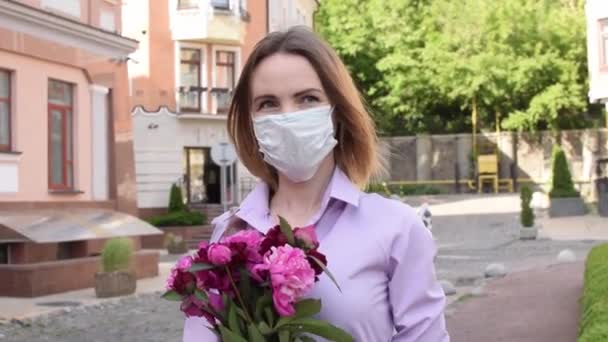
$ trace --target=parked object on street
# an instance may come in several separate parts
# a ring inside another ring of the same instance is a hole
[[[98,272],[95,276],[95,293],[98,298],[105,298],[126,295],[134,293],[136,289],[136,275],[132,268],[133,244],[132,240],[128,238],[113,238],[106,243],[102,252],[102,272]]]
[[[568,249],[561,250],[557,257],[557,261],[560,263],[564,263],[577,261],[576,260],[576,256],[572,250]]]
[[[506,276],[507,272],[506,271],[505,265],[500,263],[492,263],[494,264],[489,264],[486,268],[485,273],[485,277],[488,278],[495,278],[502,277]]]
[[[585,214],[587,210],[579,192],[575,189],[572,178],[564,151],[560,146],[556,145],[553,150],[552,161],[552,178],[550,196],[550,202],[549,213],[550,217],[579,216]]]
[[[532,196],[532,190],[527,186],[523,186],[521,189],[521,204],[520,221],[521,225],[520,230],[520,240],[533,240],[537,238],[538,230],[535,224],[535,216],[533,210],[531,206]]]
[[[608,217],[608,158],[604,158],[602,159],[598,159],[596,163],[596,173],[597,177],[595,181],[597,190],[598,212],[599,216]]]
[[[430,231],[432,231],[432,214],[429,208],[428,203],[425,202],[419,207],[417,211],[419,216],[420,216],[426,228]]]

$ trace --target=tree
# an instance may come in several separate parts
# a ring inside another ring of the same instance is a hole
[[[540,129],[584,128],[601,117],[601,108],[589,105],[586,98],[587,82],[585,23],[582,0],[514,0],[504,1],[482,0],[324,0],[315,21],[319,32],[334,46],[349,68],[371,107],[377,124],[385,134],[438,133],[470,131],[472,107],[478,111],[481,123],[492,130],[498,121],[504,129],[532,131]]]

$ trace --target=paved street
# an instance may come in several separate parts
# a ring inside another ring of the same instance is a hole
[[[458,296],[452,297],[452,301],[483,282],[483,272],[489,263],[504,263],[508,272],[542,268],[555,263],[557,254],[565,248],[571,249],[579,261],[584,260],[587,251],[598,242],[575,240],[553,241],[545,239],[534,241],[519,241],[518,236],[517,213],[518,202],[515,196],[491,196],[486,198],[450,196],[436,199],[430,204],[433,215],[433,232],[439,246],[439,253],[436,259],[438,278],[450,280],[457,286]],[[20,323],[10,322],[0,325],[0,341],[30,342],[39,341],[75,342],[92,341],[180,341],[183,318],[174,304],[159,299],[160,293],[147,293],[90,306],[66,307],[65,312],[47,315]],[[500,286],[487,285],[494,291],[499,292]],[[465,330],[457,332],[456,336],[467,336]],[[0,298],[0,307],[9,301]],[[458,310],[460,302],[453,306]],[[412,199],[412,204],[416,205],[416,199]],[[156,281],[162,285],[162,278]],[[449,313],[455,309],[450,306]],[[475,329],[473,325],[466,329]],[[498,213],[491,214],[492,209]],[[16,305],[20,302],[10,302]],[[453,327],[465,326],[461,324]]]

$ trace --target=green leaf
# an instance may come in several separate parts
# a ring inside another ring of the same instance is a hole
[[[274,326],[274,322],[275,318],[273,311],[271,307],[266,307],[264,310],[264,311],[266,315],[266,319],[269,324],[271,327]]]
[[[316,342],[316,340],[311,337],[305,335],[301,335],[297,337],[303,342]]]
[[[262,334],[258,329],[253,323],[248,324],[249,341],[254,342],[264,342],[266,341]]]
[[[222,342],[248,342],[246,339],[242,337],[238,334],[221,325],[219,326]]]
[[[254,317],[256,321],[260,321],[263,320],[263,316],[264,310],[267,307],[272,303],[272,299],[271,295],[269,291],[266,291],[263,296],[259,297],[255,306],[255,310]]]
[[[167,290],[161,297],[161,298],[172,301],[179,301],[183,300],[183,296],[178,293],[174,290]]]
[[[295,307],[295,311],[294,318],[302,318],[312,316],[319,313],[321,310],[321,300],[315,299],[303,299],[296,303],[294,307]]]
[[[342,291],[338,283],[333,275],[323,263],[317,258],[313,256],[309,255],[307,256],[309,257],[322,268],[323,272],[327,274],[327,275],[332,281],[336,286],[341,293]]]
[[[244,302],[248,304],[251,294],[251,280],[247,271],[244,267],[243,267],[239,269],[240,277],[239,289],[241,297],[242,297]],[[243,308],[244,310],[248,310],[247,308]]]
[[[304,299],[295,304],[295,314],[291,316],[281,317],[278,321],[275,328],[279,328],[291,322],[296,319],[309,317],[316,314],[320,312],[321,308],[321,301],[316,299]]]
[[[258,327],[260,332],[264,335],[269,335],[273,333],[274,331],[266,322],[262,321],[263,322],[260,322]]]
[[[289,245],[293,246],[297,245],[295,243],[295,237],[291,226],[290,225],[283,217],[279,216],[280,224],[280,229],[281,231],[285,236]]]
[[[300,318],[292,321],[286,325],[288,327],[294,331],[311,333],[318,336],[337,342],[350,342],[354,341],[353,337],[343,330],[327,322],[309,318]]]
[[[195,263],[190,267],[189,272],[193,272],[192,273],[200,271],[209,270],[215,268],[216,266],[210,264],[202,263]]]
[[[282,330],[278,332],[279,337],[279,341],[282,342],[290,342],[290,331],[288,330]]]
[[[235,332],[239,334],[241,333],[240,329],[239,320],[237,315],[236,306],[231,300],[230,302],[230,306],[228,316],[228,325],[231,331]]]
[[[197,298],[206,302],[208,302],[208,297],[206,293],[205,292],[198,289],[195,290],[195,295]]]

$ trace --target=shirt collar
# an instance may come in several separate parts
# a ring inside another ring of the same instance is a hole
[[[265,234],[270,228],[271,222],[269,214],[269,196],[270,190],[268,184],[260,181],[242,202],[236,215],[253,227]],[[354,206],[358,208],[361,192],[340,168],[336,167],[324,196],[321,211],[325,211],[328,203],[330,199],[335,199]]]

